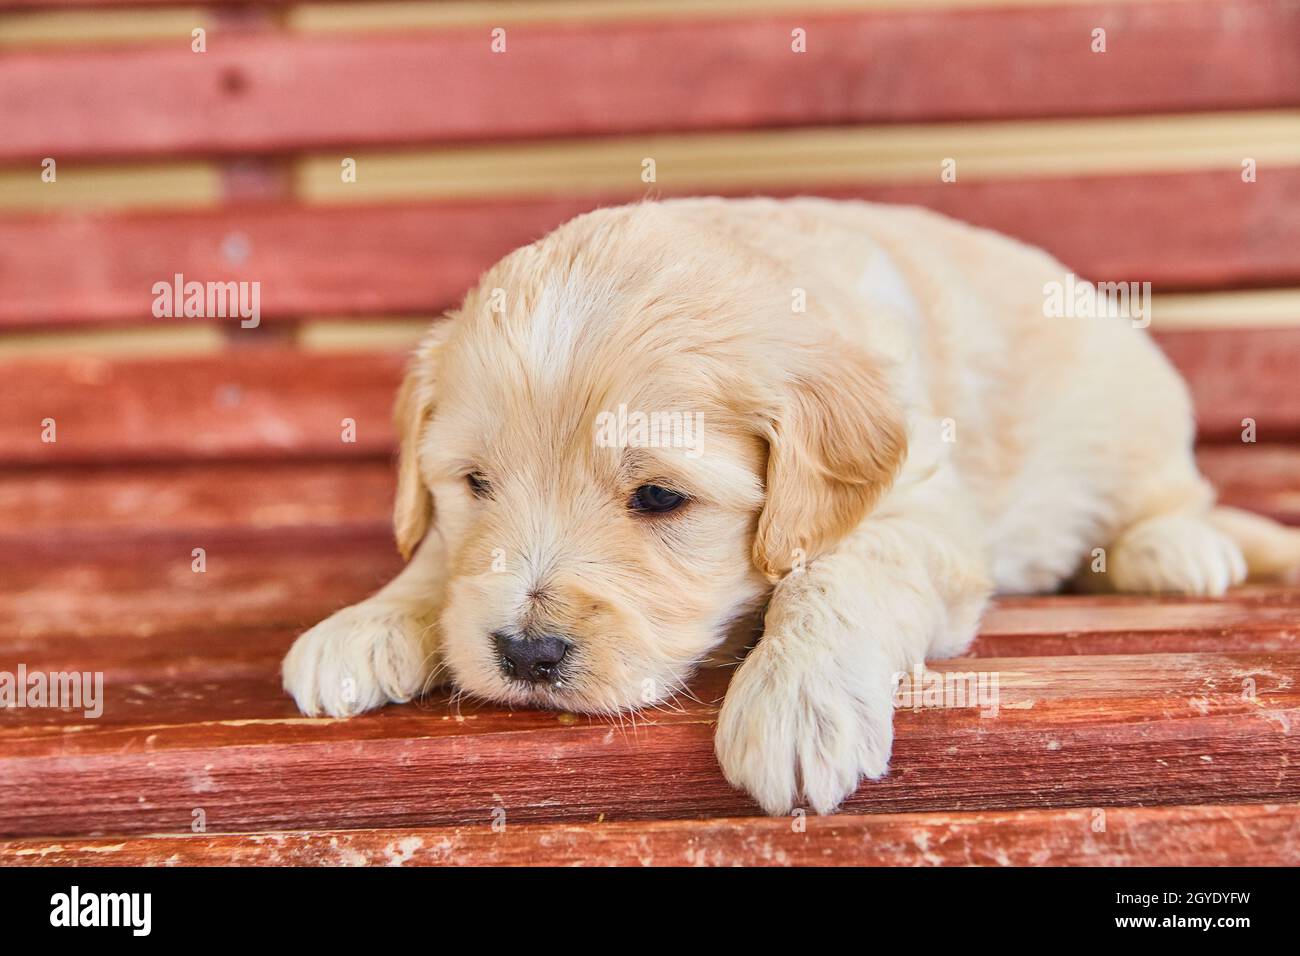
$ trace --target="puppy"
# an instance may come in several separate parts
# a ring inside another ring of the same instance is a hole
[[[1126,318],[1046,318],[1044,287],[1065,281],[1066,268],[1041,251],[920,209],[816,200],[692,199],[609,208],[582,216],[502,260],[417,349],[395,412],[401,441],[394,528],[407,568],[372,598],[342,610],[299,637],[283,663],[284,684],[305,714],[345,716],[414,697],[444,674],[470,694],[506,703],[609,715],[670,697],[738,622],[765,608],[763,636],[733,676],[719,715],[715,748],[725,776],[773,814],[801,804],[831,813],[861,782],[885,774],[891,748],[894,675],[968,647],[991,594],[1052,591],[1076,576],[1111,591],[1219,595],[1254,571],[1274,574],[1300,561],[1298,535],[1257,517],[1218,508],[1192,457],[1194,426],[1186,387],[1146,334]]]

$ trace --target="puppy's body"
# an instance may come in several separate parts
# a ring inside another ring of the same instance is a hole
[[[1193,462],[1191,406],[1183,384],[1143,331],[1124,318],[1045,318],[1044,285],[1065,280],[1067,269],[1042,252],[918,209],[804,199],[791,201],[699,199],[603,210],[580,218],[497,264],[417,354],[398,411],[403,440],[395,527],[405,553],[421,543],[406,570],[374,598],[339,613],[302,636],[285,661],[285,683],[306,713],[349,714],[414,695],[445,667],[462,687],[487,698],[599,712],[635,707],[669,696],[723,637],[727,623],[766,605],[764,636],[735,674],[718,720],[717,751],[725,773],[773,813],[804,799],[820,813],[834,809],[863,777],[884,774],[891,746],[893,675],[968,646],[990,592],[1050,591],[1077,573],[1090,587],[1216,595],[1246,576],[1241,544],[1258,567],[1276,571],[1300,560],[1295,538],[1261,519],[1217,510]],[[698,413],[705,424],[702,448],[642,447],[598,441],[600,416],[620,408]],[[644,488],[682,492],[671,513],[648,513]]]
[[[1194,427],[1186,387],[1147,335],[1124,318],[1045,318],[1044,285],[1063,282],[1068,269],[1042,251],[919,208],[805,199],[788,202],[688,201],[693,215],[724,221],[755,247],[788,262],[791,279],[803,281],[810,297],[825,300],[836,333],[887,362],[906,407],[910,450],[900,486],[939,467],[955,471],[953,490],[978,542],[972,544],[996,590],[1007,593],[1052,591],[1075,572],[1092,548],[1114,545],[1120,532],[1153,513],[1209,506],[1213,492],[1197,473],[1191,452]],[[1225,577],[1216,582],[1166,581],[1168,590],[1223,590]]]

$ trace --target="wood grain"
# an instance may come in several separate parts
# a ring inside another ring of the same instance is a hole
[[[1230,438],[1226,443],[1201,445],[1197,452],[1197,461],[1202,472],[1219,491],[1219,500],[1226,504],[1249,508],[1290,524],[1300,524],[1300,446],[1234,442]]]
[[[954,866],[1120,865],[1175,866],[1194,860],[1201,865],[1262,866],[1294,865],[1300,857],[1300,806],[1290,803],[1236,806],[1178,806],[1143,808],[1096,808],[954,813],[844,815],[800,820],[744,818],[530,825],[510,823],[507,815],[504,829],[493,830],[490,820],[462,827],[233,834],[101,839],[16,840],[0,842],[0,865],[137,866],[237,865],[254,866],[604,865],[609,866]]]
[[[0,170],[0,210],[10,215],[15,211],[50,212],[92,209],[206,207],[215,206],[221,199],[221,174],[217,163],[193,161],[183,162],[87,166],[65,164],[57,168],[58,179],[50,184],[41,179],[39,165],[29,164]]]
[[[433,314],[460,299],[486,267],[517,246],[531,242],[570,217],[591,207],[591,202],[565,200],[515,204],[458,203],[314,210],[292,205],[240,206],[219,211],[49,217],[28,216],[0,219],[0,284],[9,292],[0,302],[0,326],[39,326],[54,322],[123,321],[152,324],[200,321],[152,318],[153,284],[180,273],[189,281],[256,281],[261,283],[261,313],[266,321],[300,314],[393,313]],[[241,334],[237,320],[217,320]]]
[[[640,715],[635,726],[548,712],[508,711],[470,704],[454,708],[444,695],[352,720],[312,720],[298,717],[272,673],[260,679],[107,682],[105,715],[97,721],[64,711],[7,711],[0,716],[0,832],[14,836],[187,831],[195,808],[205,808],[210,829],[223,831],[480,824],[499,805],[518,822],[558,822],[752,814],[750,800],[726,786],[711,752],[716,705],[683,699],[673,708]],[[884,781],[865,784],[846,806],[852,812],[885,812],[1147,804],[1295,801],[1300,795],[1300,779],[1288,771],[1300,754],[1291,728],[1300,717],[1300,653],[1131,655],[986,659],[978,667],[1001,678],[998,716],[983,717],[972,707],[897,711],[893,771]],[[720,699],[730,671],[705,670],[691,686],[699,701]],[[951,662],[941,668],[966,670],[970,662]]]
[[[104,358],[36,359],[6,362],[0,384],[0,454],[7,463],[77,464],[112,462],[308,457],[356,460],[389,453],[393,443],[391,409],[406,357],[396,353],[374,353],[362,356],[323,354],[309,356],[291,349],[250,347],[225,354],[166,359]],[[46,419],[54,420],[56,442],[43,441]],[[345,420],[356,424],[350,435]]]
[[[850,183],[936,182],[943,163],[950,158],[958,181],[1217,171],[1240,175],[1245,155],[1266,169],[1300,166],[1300,110],[1075,119],[828,127],[666,135],[552,139],[536,144],[505,143],[355,153],[356,181],[342,181],[338,153],[311,155],[293,160],[295,195],[309,204],[607,194],[641,189],[644,158],[654,158],[657,187],[678,193],[832,187]],[[40,183],[32,183],[29,192],[41,194]]]
[[[358,176],[344,182],[337,150],[284,158],[256,157],[224,163],[211,160],[64,164],[55,183],[44,182],[32,162],[0,170],[0,212],[211,208],[221,200],[274,199],[280,186],[307,204],[637,194],[642,188],[643,159],[655,159],[657,188],[677,193],[752,190],[808,190],[854,183],[934,182],[942,162],[951,157],[962,183],[985,180],[1213,171],[1239,173],[1245,156],[1267,170],[1300,166],[1300,111],[1294,109],[1069,119],[828,127],[603,137],[553,138],[534,143],[512,142],[348,152]]]
[[[264,322],[304,315],[431,314],[456,303],[484,269],[513,249],[532,242],[571,217],[599,205],[627,202],[638,195],[305,207],[288,204],[248,205],[205,211],[0,217],[0,287],[0,328],[95,322],[141,323],[215,321],[240,333],[237,320],[154,319],[152,285],[180,273],[189,281],[258,281]],[[763,191],[775,195],[803,193],[917,204],[1041,245],[1083,276],[1103,280],[1152,282],[1157,291],[1300,284],[1300,168],[1277,168],[1246,185],[1234,171],[891,184],[803,187]]]
[[[152,638],[158,642],[142,653],[163,660],[169,651],[183,655],[218,633],[275,628],[301,630],[343,606],[363,599],[387,582],[402,566],[386,522],[372,530],[341,524],[338,528],[269,527],[259,533],[211,527],[174,527],[168,534],[134,536],[124,532],[0,540],[0,651],[17,661],[53,658],[74,662],[88,653],[108,667],[114,647],[124,661],[133,662],[133,638]],[[195,571],[194,548],[203,548],[205,571]]]
[[[712,760],[712,723],[730,671],[706,670],[674,711],[645,713],[619,726],[574,716],[451,703],[445,693],[350,722],[300,719],[278,685],[277,663],[298,629],[380,584],[398,565],[386,530],[330,538],[329,526],[349,513],[344,487],[372,482],[371,518],[386,512],[379,463],[338,468],[335,487],[292,464],[267,468],[260,493],[239,465],[223,466],[229,490],[208,490],[191,467],[178,468],[177,495],[151,518],[150,497],[168,484],[161,468],[102,469],[90,472],[89,497],[107,504],[65,518],[45,549],[15,548],[0,563],[0,668],[103,669],[108,701],[104,717],[89,721],[73,711],[0,711],[0,833],[33,835],[186,831],[197,807],[206,811],[209,829],[463,827],[430,840],[403,831],[390,839],[277,836],[166,844],[111,840],[86,846],[85,855],[111,845],[159,862],[222,858],[268,862],[357,862],[416,851],[411,861],[433,862],[443,837],[454,838],[458,861],[525,862],[538,846],[557,847],[554,859],[621,860],[618,837],[606,846],[592,821],[691,818],[754,813],[749,800],[725,787]],[[1063,860],[1153,861],[1177,846],[1147,837],[1126,857],[1100,843],[1053,836],[1018,814],[1003,814],[1003,850],[966,828],[948,829],[953,812],[1039,807],[1115,808],[1133,804],[1295,800],[1294,738],[1300,590],[1251,588],[1223,601],[1097,597],[1005,598],[990,614],[972,659],[934,665],[942,670],[996,672],[1002,692],[996,719],[969,709],[901,711],[892,777],[863,787],[850,810],[940,812],[928,833],[961,835],[950,857],[1050,853]],[[1230,825],[1200,822],[1181,834],[1190,860],[1271,860],[1288,850],[1272,824],[1242,823],[1231,852],[1215,844]],[[494,808],[504,807],[512,824],[552,824],[554,836],[486,846],[463,833],[489,833]],[[184,537],[217,535],[204,576],[192,573]],[[126,549],[100,533],[124,529],[135,514],[148,531]],[[877,829],[868,842],[901,860],[907,847]],[[13,848],[61,859],[60,840]],[[829,855],[871,861],[862,839]],[[683,833],[654,854],[698,845]],[[719,861],[735,840],[709,836]],[[54,497],[41,506],[57,516]]]
[[[188,653],[182,637],[198,632],[301,628],[377,588],[399,565],[389,530],[394,469],[387,455],[363,459],[245,462],[232,461],[0,470],[0,574],[8,585],[0,595],[0,630],[14,654],[73,661],[95,640],[151,637],[161,642],[145,655],[165,660],[169,641],[177,654]],[[972,656],[1007,656],[1294,649],[1300,636],[1300,592],[1284,589],[1239,589],[1230,601],[1069,596],[1001,599],[987,617]],[[1203,446],[1201,458],[1216,460],[1221,472],[1251,477],[1224,499],[1246,507],[1298,494],[1297,450],[1289,446]],[[204,547],[209,564],[202,575],[192,572],[192,549]]]
[[[304,627],[375,590],[400,567],[389,525],[391,485],[386,463],[369,466],[307,465],[320,473],[304,481],[299,465],[266,466],[260,489],[244,494],[238,471],[215,470],[217,480],[229,476],[229,491],[214,492],[181,467],[168,483],[172,469],[150,469],[118,490],[102,475],[87,483],[89,504],[109,503],[46,529],[20,527],[28,510],[57,510],[50,497],[60,485],[76,500],[76,481],[12,486],[0,500],[0,519],[13,515],[18,527],[0,536],[0,573],[8,586],[0,593],[0,645],[19,658],[74,660],[90,646],[104,666],[133,661],[134,639],[150,638],[158,643],[143,654],[161,660],[171,645],[179,654],[193,633]],[[980,657],[1281,650],[1296,649],[1300,637],[1300,589],[1238,588],[1229,600],[1119,596],[1001,597],[987,616],[971,655]],[[192,549],[205,548],[207,571],[194,573]],[[169,486],[156,508],[153,503],[154,488]],[[134,515],[140,530],[128,530]]]
[[[1247,329],[1190,331],[1156,335],[1157,342],[1191,386],[1198,432],[1202,440],[1219,440],[1248,446],[1253,443],[1284,441],[1300,437],[1300,390],[1294,387],[1295,368],[1300,367],[1300,329],[1245,330]],[[1251,460],[1242,455],[1242,465]],[[1255,425],[1248,436],[1248,424]]]
[[[1300,40],[1300,15],[1284,0],[1209,0],[1186,3],[1015,9],[871,12],[797,17],[809,37],[808,54],[791,53],[791,16],[584,24],[517,24],[509,29],[508,53],[493,54],[486,29],[392,33],[363,36],[251,36],[196,56],[184,45],[12,53],[0,63],[0,114],[8,118],[0,158],[266,152],[314,147],[646,131],[1272,107],[1300,98],[1300,74],[1292,51]],[[1088,38],[1100,23],[1118,35],[1104,55],[1091,53]],[[367,77],[360,96],[355,77]]]
[[[85,43],[104,44],[120,44],[135,41],[187,42],[193,28],[202,27],[213,33],[218,17],[199,6],[143,11],[123,9],[71,10],[31,10],[0,15],[0,49]]]
[[[227,533],[253,537],[262,532],[278,534],[291,530],[313,533],[363,531],[382,537],[389,525],[396,470],[387,443],[381,451],[357,458],[256,461],[173,461],[159,464],[0,468],[0,554],[52,546],[84,546],[103,541],[116,541],[128,531],[133,540],[174,539],[196,534]],[[1258,511],[1291,524],[1300,524],[1300,445],[1231,442],[1200,445],[1196,451],[1198,465],[1216,488],[1221,502]],[[1146,602],[1159,609],[1163,602]]]
[[[228,354],[152,359],[123,358],[19,359],[0,364],[0,465],[68,465],[296,458],[355,461],[389,455],[395,445],[390,411],[406,358],[400,353],[305,353],[282,347],[246,348]],[[1292,386],[1294,369],[1300,361],[1300,330],[1185,331],[1156,337],[1192,387],[1201,437],[1243,443],[1239,469],[1286,501],[1296,489],[1288,458],[1273,458],[1273,472],[1263,470],[1263,456],[1250,457],[1258,446],[1239,442],[1244,418],[1254,418],[1260,442],[1277,443],[1300,438],[1300,395]],[[54,421],[56,442],[44,441],[48,419]],[[347,420],[355,422],[355,441],[344,441]]]
[[[1300,650],[1300,590],[1269,587],[1237,589],[1229,599],[1213,600],[1116,595],[1093,598],[1076,595],[997,599],[981,623],[980,635],[965,656],[978,657],[1213,652],[1228,650]]]
[[[101,541],[120,542],[124,533],[137,543],[162,537],[172,541],[186,536],[236,533],[248,537],[294,530],[324,534],[354,531],[384,533],[389,527],[395,479],[395,464],[385,455],[327,462],[294,460],[266,462],[218,461],[159,465],[0,470],[0,553],[40,547],[43,542],[70,547]]]

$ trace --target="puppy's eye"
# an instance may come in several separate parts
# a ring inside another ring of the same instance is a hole
[[[491,486],[487,479],[480,473],[475,472],[466,475],[466,482],[472,495],[477,498],[489,498],[491,495]]]
[[[629,506],[633,511],[647,513],[665,513],[675,510],[688,500],[685,496],[672,490],[655,485],[643,485],[636,489],[629,501]]]

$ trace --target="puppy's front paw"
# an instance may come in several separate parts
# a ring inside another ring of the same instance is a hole
[[[892,697],[889,678],[883,667],[850,668],[824,650],[802,647],[785,637],[764,638],[740,667],[730,685],[720,712],[715,744],[718,759],[729,783],[750,793],[767,814],[786,814],[803,798],[819,815],[832,812],[856,790],[861,777],[878,778],[885,775],[892,743]]]
[[[308,715],[352,716],[391,702],[406,702],[421,692],[430,663],[431,620],[405,607],[378,601],[367,601],[341,610],[302,634],[293,644],[282,665],[283,687],[292,695],[301,711]]]

